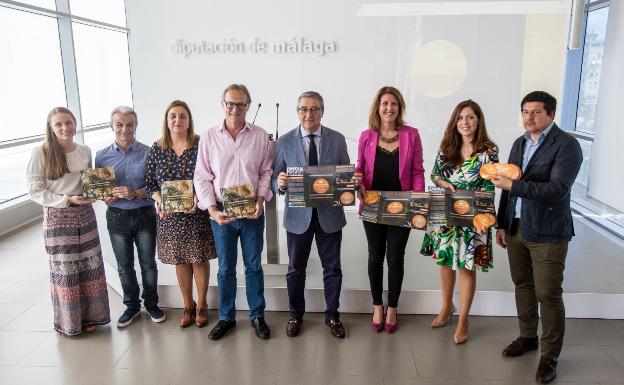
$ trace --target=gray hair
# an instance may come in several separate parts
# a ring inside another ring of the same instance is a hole
[[[138,125],[138,117],[136,113],[131,107],[125,106],[118,106],[112,110],[110,117],[110,124],[114,123],[113,122],[113,116],[118,113],[122,114],[123,115],[133,115]]]
[[[320,104],[321,111],[324,112],[324,102],[323,98],[318,92],[314,91],[306,91],[299,96],[297,104],[299,105],[299,104],[303,98],[312,98],[318,100]]]

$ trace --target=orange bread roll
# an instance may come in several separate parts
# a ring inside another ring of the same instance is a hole
[[[493,178],[496,174],[496,168],[495,164],[491,163],[487,163],[482,165],[479,172],[481,177],[484,179],[489,180]]]
[[[509,178],[513,180],[519,180],[522,175],[521,169],[517,165],[509,163],[488,163],[483,165],[482,165],[479,172],[481,177],[484,179],[491,180],[495,176],[504,176]]]
[[[457,213],[463,215],[468,213],[470,209],[470,206],[468,202],[462,199],[458,200],[456,200],[453,204],[453,210]]]
[[[364,203],[367,204],[374,204],[378,202],[380,198],[380,196],[378,192],[376,191],[366,191],[365,195],[364,196]]]
[[[488,214],[478,214],[473,217],[473,227],[477,229],[486,229],[493,225],[489,216],[488,218]]]
[[[421,229],[425,228],[427,224],[427,220],[426,219],[423,215],[417,214],[412,217],[412,221],[411,222],[413,227],[417,229]]]
[[[496,174],[500,176],[504,176],[509,178],[513,180],[519,180],[522,175],[521,169],[517,165],[509,163],[496,163]]]

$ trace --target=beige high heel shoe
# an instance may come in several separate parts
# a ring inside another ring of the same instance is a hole
[[[451,310],[446,318],[442,320],[439,320],[439,316],[435,318],[434,319],[431,324],[432,329],[433,328],[438,328],[443,327],[452,322],[452,317],[456,310],[454,304],[451,304]]]
[[[468,329],[469,331],[469,324],[467,320],[466,322],[466,334],[464,335],[458,335],[457,333],[457,329],[456,329],[453,339],[454,343],[457,345],[467,342],[468,338],[469,338],[469,334]],[[458,324],[457,328],[458,328],[459,328],[459,321]]]

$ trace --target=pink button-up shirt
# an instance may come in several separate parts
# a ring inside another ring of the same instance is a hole
[[[223,123],[205,131],[200,138],[196,167],[194,177],[194,185],[199,202],[198,207],[204,211],[210,206],[222,201],[221,188],[226,187],[233,187],[248,184],[253,186],[256,197],[263,196],[265,201],[269,201],[273,195],[270,184],[271,180],[274,150],[267,133],[260,127],[247,123],[234,140]]]

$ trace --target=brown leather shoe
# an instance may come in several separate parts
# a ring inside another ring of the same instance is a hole
[[[502,357],[517,357],[522,355],[527,352],[538,349],[538,337],[530,338],[523,337],[519,337],[515,340],[502,351]]]
[[[344,328],[342,324],[339,320],[326,320],[325,322],[327,326],[329,326],[330,330],[330,334],[335,337],[341,339],[345,338],[346,333]]]
[[[197,327],[201,328],[205,326],[206,325],[208,320],[207,313],[207,308],[205,307],[203,308],[197,308],[196,313],[195,323]]]
[[[300,318],[296,318],[291,316],[289,320],[286,328],[286,332],[287,336],[292,337],[296,337],[300,332],[303,321],[304,320]]]
[[[180,320],[180,326],[181,328],[185,328],[192,324],[194,322],[196,315],[196,303],[194,302],[192,307],[188,308],[185,307],[183,311],[183,315],[181,319]]]
[[[552,382],[556,377],[556,371],[557,361],[543,356],[540,359],[540,360],[536,374],[536,382],[542,384],[546,384]]]

